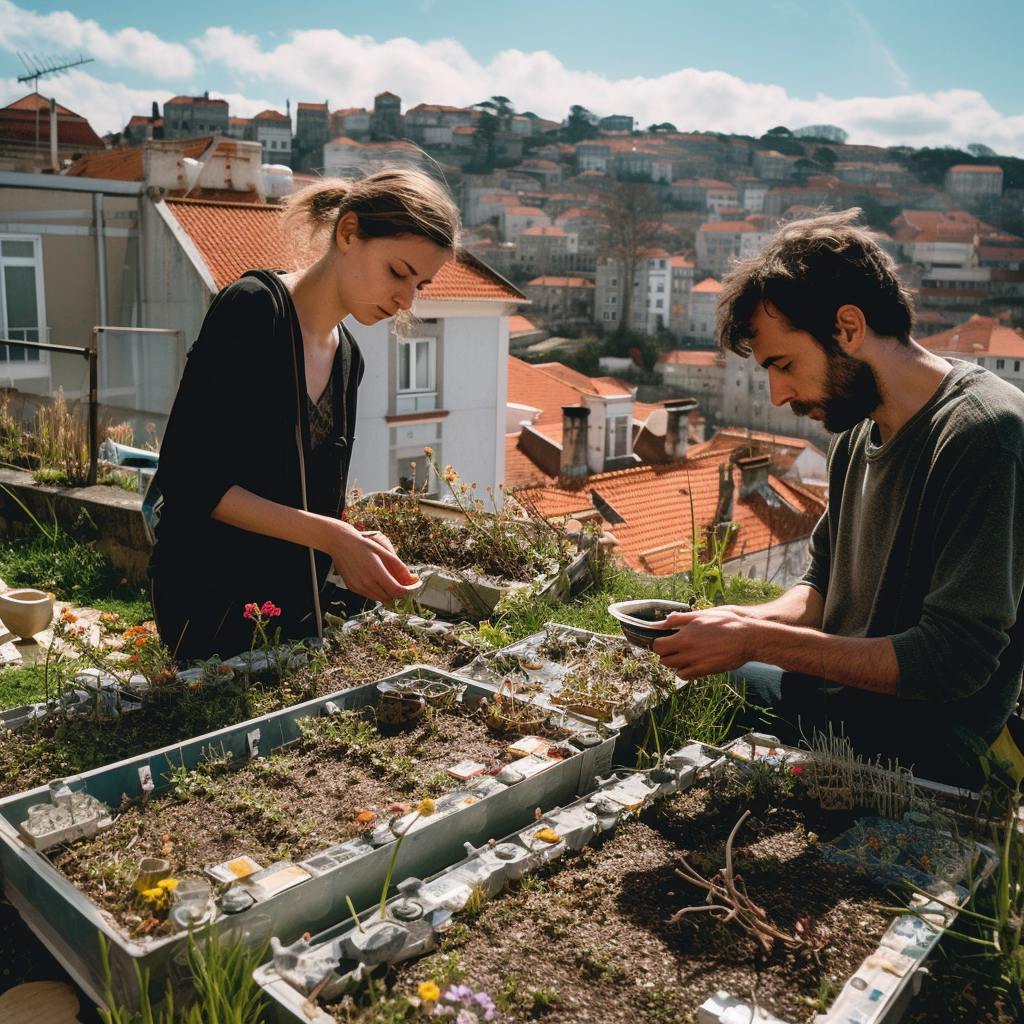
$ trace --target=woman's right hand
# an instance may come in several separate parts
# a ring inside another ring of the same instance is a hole
[[[419,580],[405,565],[388,544],[382,542],[385,538],[372,534],[361,533],[344,521],[335,521],[335,531],[327,551],[334,560],[335,569],[343,578],[348,589],[370,599],[386,602],[406,596],[418,588]]]

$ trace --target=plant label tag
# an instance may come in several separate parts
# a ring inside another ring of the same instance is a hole
[[[507,767],[512,768],[521,774],[524,779],[529,778],[550,767],[557,762],[541,755],[531,754],[510,763]]]
[[[217,882],[229,884],[252,875],[262,870],[262,866],[252,858],[247,855],[243,855],[207,868],[205,872]]]
[[[279,862],[252,875],[246,880],[244,887],[250,891],[257,899],[267,899],[312,877],[310,873],[297,865],[285,861]]]
[[[507,749],[508,754],[514,757],[521,757],[533,754],[545,754],[551,744],[549,740],[535,736],[528,736],[515,740]]]
[[[633,775],[604,790],[603,795],[630,810],[640,807],[654,791],[650,788],[637,776]]]
[[[482,774],[486,769],[485,765],[472,760],[464,760],[446,769],[447,773],[456,779],[464,781],[474,778]]]

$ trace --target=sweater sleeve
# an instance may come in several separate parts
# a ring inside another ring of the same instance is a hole
[[[998,667],[1000,655],[1008,644],[1024,588],[1024,473],[1018,453],[998,447],[989,434],[980,431],[975,443],[966,447],[945,478],[934,520],[934,568],[918,624],[892,637],[900,672],[898,695],[903,698],[936,701],[960,700],[983,687]]]
[[[831,561],[831,549],[829,513],[828,508],[821,517],[812,532],[809,545],[810,563],[800,583],[811,587],[824,597],[827,593],[829,580]]]
[[[159,477],[165,503],[186,521],[207,520],[225,493],[235,484],[253,477],[260,457],[258,430],[272,375],[267,359],[274,335],[275,314],[272,294],[257,282],[246,279],[229,286],[217,296],[207,315],[197,340],[190,350],[160,452]]]

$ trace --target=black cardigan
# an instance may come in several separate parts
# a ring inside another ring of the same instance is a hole
[[[280,626],[284,637],[298,638],[318,635],[312,566],[308,548],[216,522],[210,513],[233,484],[292,508],[303,508],[299,450],[305,459],[307,509],[336,518],[342,511],[356,415],[356,390],[364,369],[357,344],[343,326],[332,376],[334,387],[334,428],[331,438],[311,450],[301,329],[290,296],[275,271],[251,271],[216,295],[189,355],[163,440],[154,484],[163,495],[150,567],[154,608],[161,637],[182,661],[217,654],[228,657],[249,647],[253,627],[241,617],[245,602],[271,600],[283,610],[272,626]],[[328,555],[315,552],[316,588],[322,588],[331,563]]]

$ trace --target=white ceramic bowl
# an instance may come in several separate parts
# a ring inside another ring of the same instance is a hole
[[[34,589],[16,589],[0,594],[0,619],[10,632],[21,638],[27,639],[47,628],[51,623],[53,618],[54,598],[52,594]]]

